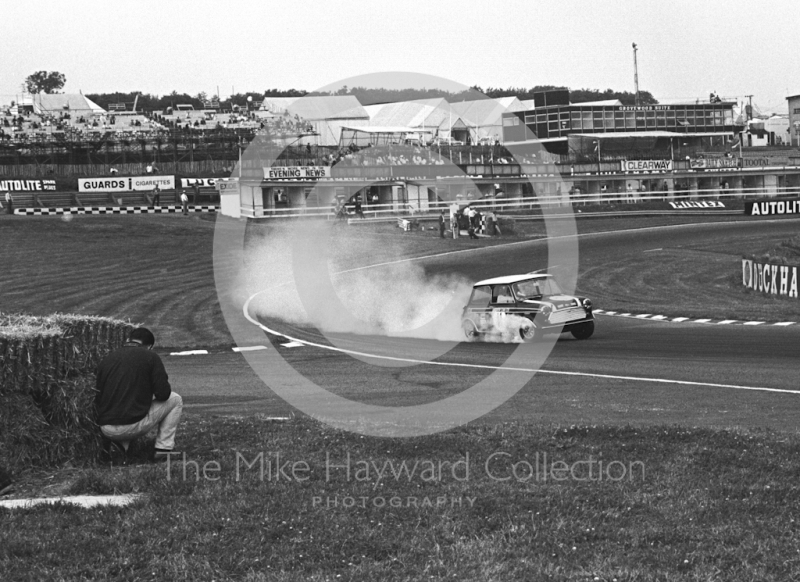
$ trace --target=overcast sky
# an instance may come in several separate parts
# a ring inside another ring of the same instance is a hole
[[[261,91],[271,88],[315,90],[353,76],[384,71],[407,71],[427,74],[485,88],[547,84],[580,88],[634,90],[632,42],[638,45],[639,85],[660,100],[706,98],[711,91],[738,101],[751,94],[761,112],[786,111],[785,95],[800,93],[800,23],[797,0],[774,0],[713,2],[705,0],[555,0],[371,0],[273,2],[269,0],[134,0],[130,2],[85,0],[32,0],[3,3],[0,68],[0,94],[18,93],[25,77],[37,70],[60,71],[67,76],[66,92],[139,91],[161,95],[175,90],[192,94]]]

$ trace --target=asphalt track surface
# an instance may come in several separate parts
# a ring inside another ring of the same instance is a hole
[[[496,423],[525,420],[558,424],[677,424],[693,426],[744,426],[796,431],[800,410],[799,364],[800,325],[750,327],[631,319],[599,315],[597,330],[589,341],[576,341],[568,334],[561,335],[540,371],[510,400],[476,422]],[[334,394],[368,404],[399,406],[432,402],[467,389],[502,365],[517,346],[509,343],[454,343],[431,365],[354,358],[346,353],[328,349],[330,339],[316,329],[263,320],[268,328],[317,346],[284,347],[287,338],[264,333],[264,346],[279,353],[298,372]],[[164,358],[175,388],[183,395],[188,410],[205,413],[287,415],[297,412],[272,392],[249,367],[243,355],[227,352],[208,355]],[[708,241],[762,236],[767,231],[780,240],[797,234],[797,221],[720,223],[587,235],[579,237],[581,268],[596,267],[624,255],[679,245],[702,248]],[[546,264],[547,245],[540,240],[421,259],[429,272],[463,274],[474,280],[505,274],[524,272]],[[420,343],[408,338],[381,338],[341,334],[335,337],[340,349],[414,360]]]

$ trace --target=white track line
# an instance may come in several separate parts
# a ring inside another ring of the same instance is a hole
[[[282,344],[281,343],[282,347],[287,348],[301,347],[306,345],[306,343],[298,341],[290,341],[290,342]],[[310,345],[314,345],[312,344],[307,344]]]
[[[255,346],[239,347],[234,347],[231,349],[235,352],[245,352],[263,350],[269,349],[265,346],[261,345],[260,345]]]
[[[47,504],[64,503],[76,505],[85,508],[89,508],[99,506],[124,506],[134,502],[143,496],[132,494],[127,494],[123,495],[84,495],[44,498],[32,498],[0,500],[0,507],[4,507],[14,509],[29,508],[38,505]]]

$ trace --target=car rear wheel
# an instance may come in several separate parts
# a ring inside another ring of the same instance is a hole
[[[476,341],[480,336],[474,323],[469,320],[465,320],[467,321],[462,322],[462,329],[468,341]]]
[[[519,332],[520,336],[523,341],[530,342],[540,339],[542,333],[540,329],[536,327],[532,321],[528,321],[527,323],[523,323],[520,327]]]
[[[579,340],[583,340],[587,339],[592,336],[595,328],[594,321],[589,321],[572,328],[571,332],[574,337]]]

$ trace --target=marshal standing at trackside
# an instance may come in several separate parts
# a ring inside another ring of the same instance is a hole
[[[155,341],[153,334],[146,328],[135,328],[131,333],[128,341],[123,347],[112,352],[100,362],[97,372],[97,392],[95,401],[98,415],[97,422],[104,436],[122,447],[126,451],[131,440],[144,435],[157,426],[158,431],[155,446],[154,460],[166,460],[170,453],[174,452],[175,435],[182,411],[183,402],[180,396],[172,391],[162,360],[152,351]]]

